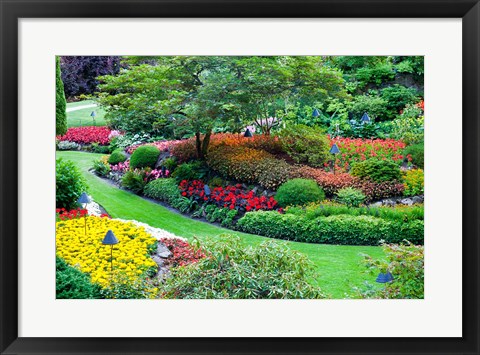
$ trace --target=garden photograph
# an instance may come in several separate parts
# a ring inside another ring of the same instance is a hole
[[[55,215],[56,299],[375,299],[424,299],[424,56],[319,56],[56,56],[56,208]]]

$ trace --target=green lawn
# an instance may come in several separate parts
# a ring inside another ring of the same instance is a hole
[[[104,120],[105,111],[97,106],[98,107],[90,107],[69,112],[67,112],[67,121],[68,127],[89,126],[94,125],[93,119],[90,115],[93,110],[96,114],[95,119],[95,125],[100,126],[106,125],[105,118]],[[95,101],[91,100],[80,101],[71,103],[67,103],[67,109],[70,108],[95,104]]]
[[[195,236],[200,239],[207,236],[214,237],[224,233],[234,234],[240,236],[246,245],[256,245],[269,238],[228,230],[181,215],[126,191],[116,188],[105,181],[88,172],[93,160],[98,159],[102,155],[82,152],[63,151],[57,152],[57,156],[73,161],[79,167],[87,180],[89,191],[95,201],[101,204],[111,216],[126,219],[134,219],[190,239]],[[343,298],[345,294],[351,292],[353,286],[360,286],[366,281],[374,282],[372,276],[366,273],[366,269],[361,263],[361,252],[378,258],[383,256],[383,252],[379,247],[359,246],[342,246],[288,242],[289,247],[306,255],[315,265],[319,275],[318,282],[323,291],[333,298]]]

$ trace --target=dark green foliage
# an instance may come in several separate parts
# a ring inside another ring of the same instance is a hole
[[[90,148],[93,153],[106,154],[110,154],[112,151],[113,150],[111,146],[107,146],[99,145],[100,144],[95,142],[91,144]]]
[[[381,98],[385,100],[387,109],[385,114],[387,119],[393,119],[397,115],[405,108],[407,104],[413,104],[419,101],[420,98],[417,94],[416,89],[412,88],[408,88],[404,86],[398,85],[395,85],[388,87],[381,90],[380,93]]]
[[[141,194],[146,184],[144,180],[145,175],[142,171],[138,171],[128,170],[122,177],[121,183],[122,187],[123,187],[137,194]]]
[[[389,243],[398,243],[405,239],[409,240],[417,244],[423,244],[424,232],[424,221],[416,220],[410,222],[390,221],[380,218],[368,216],[334,215],[327,217],[320,217],[313,219],[309,219],[303,216],[291,214],[283,214],[273,211],[259,211],[255,212],[249,212],[237,222],[237,228],[242,231],[268,237],[303,242],[350,245],[378,245],[381,239]]]
[[[325,297],[319,288],[311,285],[309,281],[316,278],[311,262],[303,255],[295,251],[290,250],[285,244],[272,241],[267,241],[256,247],[242,245],[238,236],[223,235],[220,239],[203,241],[200,247],[208,256],[196,263],[183,267],[173,268],[172,276],[167,279],[163,289],[163,297],[168,298],[193,299],[315,299]]]
[[[217,222],[221,223],[221,225],[228,228],[233,226],[234,220],[238,213],[237,209],[221,208],[214,205],[208,205],[205,209],[205,214],[208,221],[212,223]]]
[[[175,158],[174,157],[170,157],[163,160],[162,165],[163,166],[168,170],[171,172],[173,172],[177,166],[177,163]]]
[[[391,161],[387,160],[381,160],[372,158],[367,160],[356,163],[351,169],[350,174],[365,180],[371,180],[376,182],[399,181],[401,178],[401,174],[399,166],[395,163]]]
[[[412,159],[412,163],[418,167],[419,168],[424,169],[424,144],[422,141],[422,143],[411,145],[406,147],[404,153],[406,157],[409,153],[411,155]]]
[[[144,193],[147,197],[150,197],[167,203],[171,206],[177,209],[182,212],[187,212],[192,209],[192,202],[187,198],[182,196],[177,184],[176,180],[172,178],[166,178],[164,179],[158,179],[150,182],[145,186]]]
[[[61,208],[72,209],[77,207],[77,201],[82,192],[86,191],[87,187],[85,178],[77,167],[72,161],[64,160],[60,158],[56,160],[56,207]]]
[[[314,202],[319,202],[325,199],[325,195],[323,191],[314,180],[297,178],[288,181],[281,185],[276,194],[275,199],[281,207],[303,205]]]
[[[365,254],[365,263],[371,272],[372,276],[376,276],[380,272],[384,273],[388,270],[393,276],[393,281],[385,284],[385,287],[377,288],[371,285],[366,289],[356,290],[357,294],[360,298],[379,299],[424,299],[424,247],[407,242],[403,242],[400,244],[382,244],[387,260],[376,260]]]
[[[125,161],[127,158],[125,154],[122,149],[115,149],[111,154],[108,160],[108,163],[114,165]]]
[[[101,286],[92,283],[90,277],[86,274],[75,268],[68,265],[63,259],[56,257],[56,299],[96,299],[101,298]]]
[[[65,96],[64,87],[61,77],[60,61],[60,57],[56,57],[56,135],[64,135],[67,131],[67,125],[66,104],[66,100]]]
[[[143,168],[147,167],[154,168],[160,154],[160,150],[157,147],[149,145],[145,145],[137,148],[133,153],[130,159],[130,165],[133,169],[138,168]]]
[[[289,156],[296,162],[305,164],[316,167],[323,166],[323,163],[330,159],[329,153],[330,145],[329,141],[324,131],[317,127],[311,127],[304,125],[295,125],[283,130],[280,134],[280,138],[284,149]]]
[[[196,162],[185,163],[178,166],[173,172],[172,177],[176,179],[179,182],[183,180],[205,180],[209,175],[209,169],[204,162],[200,161],[194,161]]]

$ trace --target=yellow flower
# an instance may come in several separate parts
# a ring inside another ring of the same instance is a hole
[[[128,277],[128,281],[134,283],[148,268],[157,265],[148,254],[148,248],[156,242],[155,238],[150,235],[141,227],[128,223],[88,215],[86,219],[87,225],[87,232],[85,236],[84,219],[75,219],[57,222],[56,229],[56,254],[72,266],[77,265],[82,271],[90,274],[93,281],[104,287],[108,286],[111,278],[110,267],[110,259],[111,247],[102,245],[101,241],[110,228],[120,242],[113,247],[113,272],[125,270]]]

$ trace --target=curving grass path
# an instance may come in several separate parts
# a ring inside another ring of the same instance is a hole
[[[57,158],[64,158],[73,161],[81,170],[87,181],[89,188],[89,193],[93,199],[104,207],[112,217],[127,219],[134,219],[190,239],[197,236],[200,240],[205,237],[214,237],[224,233],[238,235],[246,245],[257,245],[268,238],[233,231],[195,220],[174,212],[162,206],[146,200],[132,193],[116,188],[88,171],[92,165],[92,161],[98,159],[102,155],[82,152],[64,151],[57,153]],[[384,254],[379,247],[365,246],[344,246],[288,242],[289,247],[304,254],[314,263],[319,275],[317,282],[324,292],[334,298],[342,298],[352,291],[352,287],[361,285],[366,281],[373,282],[372,276],[366,273],[366,269],[361,263],[363,253],[380,259]]]
[[[92,126],[94,122],[90,115],[93,110],[96,114],[95,121],[95,126],[102,126],[106,124],[104,117],[105,112],[102,108],[98,107],[88,107],[96,103],[92,100],[78,101],[80,102],[67,103],[67,123],[68,127]],[[73,111],[68,111],[69,109],[73,109]]]

